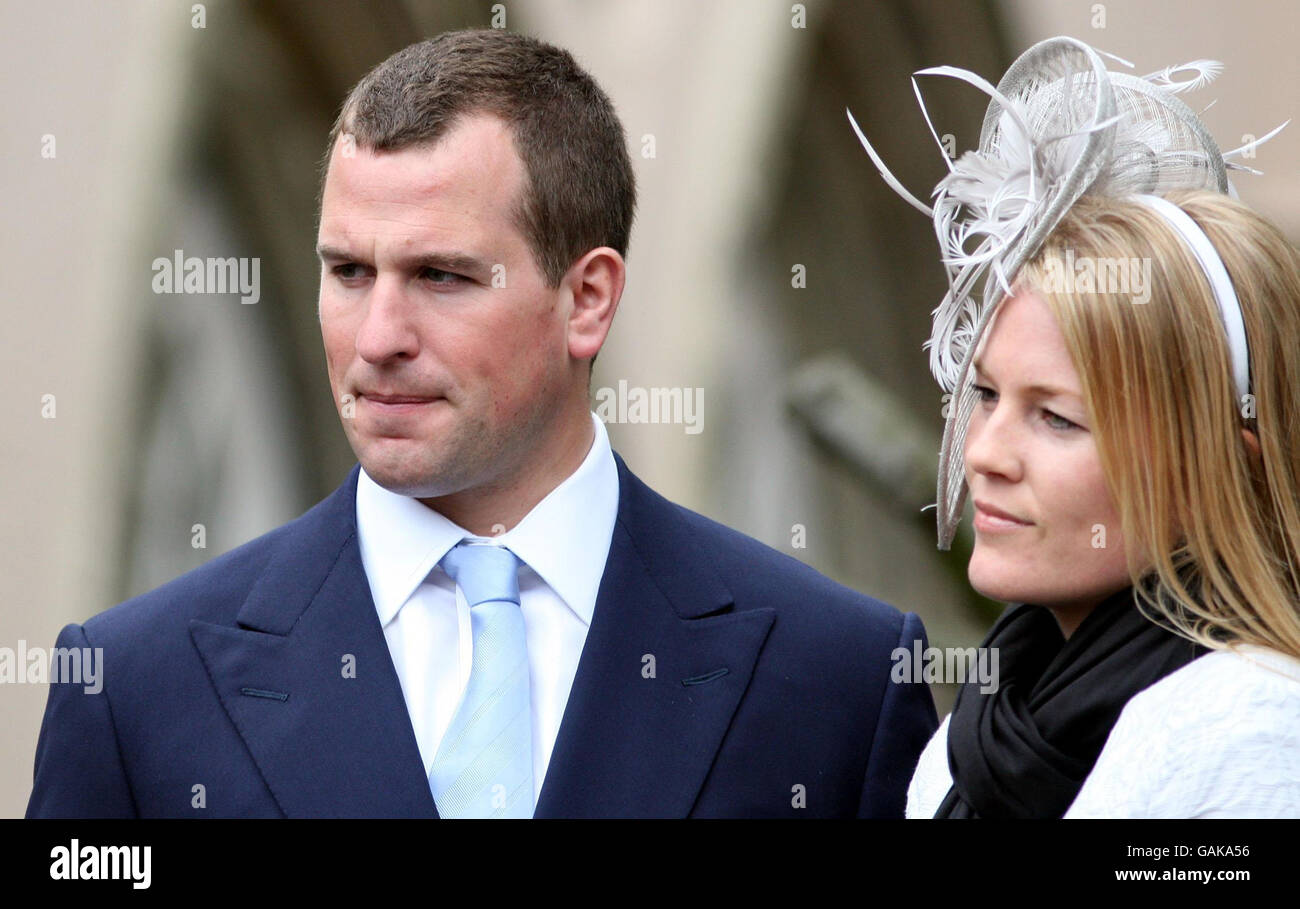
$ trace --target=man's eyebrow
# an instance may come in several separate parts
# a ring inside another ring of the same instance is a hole
[[[316,255],[323,261],[345,261],[353,258],[348,252],[340,248],[330,246],[325,244],[321,244],[316,247]]]
[[[484,273],[489,270],[488,265],[480,258],[470,254],[454,251],[432,251],[412,255],[407,261],[412,266],[423,268],[432,268],[444,271],[455,272]]]
[[[413,254],[403,259],[403,263],[406,267],[429,268],[452,272],[484,272],[488,270],[484,261],[473,255],[456,251],[426,251]],[[359,262],[362,258],[346,249],[325,244],[317,246],[317,254],[322,262]]]
[[[1024,391],[1031,396],[1042,397],[1058,397],[1065,396],[1077,398],[1082,398],[1082,393],[1053,386],[1040,384],[1033,384],[1024,387]],[[983,375],[987,378],[991,378],[977,359],[972,365],[975,371]]]

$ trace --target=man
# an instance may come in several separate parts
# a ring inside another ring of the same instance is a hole
[[[658,497],[613,452],[587,398],[591,364],[607,335],[623,289],[635,187],[622,129],[606,96],[563,50],[499,30],[450,33],[402,50],[366,76],[349,95],[330,138],[319,220],[320,317],[330,380],[346,433],[360,463],[337,491],[302,517],[154,591],[62,632],[59,646],[104,648],[103,692],[54,684],[40,738],[29,816],[901,816],[910,772],[937,722],[926,685],[890,683],[891,651],[925,639],[919,620],[837,585],[794,560]]]

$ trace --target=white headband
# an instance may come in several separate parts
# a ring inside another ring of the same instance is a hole
[[[1163,217],[1180,235],[1192,250],[1213,290],[1230,349],[1234,381],[1239,402],[1249,393],[1249,367],[1247,339],[1242,311],[1230,277],[1225,266],[1208,237],[1190,216],[1177,206],[1165,199],[1157,196],[1142,194],[1134,197]]]

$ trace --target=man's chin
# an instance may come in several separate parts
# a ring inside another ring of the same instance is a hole
[[[408,470],[392,470],[381,467],[370,467],[363,462],[362,467],[370,478],[383,489],[395,494],[415,498],[435,498],[459,491],[456,483],[447,481],[446,477]]]
[[[427,444],[411,440],[383,439],[368,441],[364,447],[354,445],[354,451],[364,471],[379,486],[395,494],[418,498],[435,497],[457,491],[457,484],[452,472],[430,459]]]

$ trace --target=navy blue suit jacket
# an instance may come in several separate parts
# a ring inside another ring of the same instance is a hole
[[[937,725],[927,686],[890,682],[891,651],[925,638],[920,619],[830,581],[796,560],[666,500],[645,486],[617,458],[620,488],[618,515],[592,621],[536,810],[537,817],[902,816],[907,785],[920,752]],[[102,692],[89,695],[78,684],[52,684],[38,745],[28,816],[306,816],[437,817],[403,696],[361,563],[355,528],[356,468],[339,489],[300,518],[138,598],[61,631],[57,646],[103,648]],[[355,678],[344,672],[347,659],[355,662]],[[200,790],[206,807],[193,807]]]

